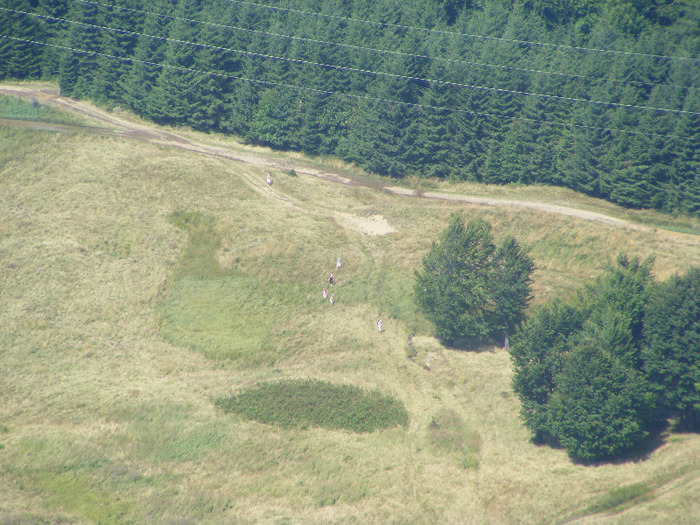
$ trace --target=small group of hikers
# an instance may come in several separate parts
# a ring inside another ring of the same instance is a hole
[[[330,302],[330,304],[334,304],[335,300],[333,292],[329,296],[328,288],[323,288],[322,295],[324,302],[327,298]],[[331,273],[328,279],[328,285],[330,289],[335,283],[335,278],[333,273]],[[383,332],[382,320],[381,319],[377,321],[377,328],[379,333]],[[342,260],[338,257],[336,261],[336,270],[341,269],[342,265]]]
[[[323,291],[322,296],[323,294],[323,299],[325,300],[329,298],[331,304],[334,304],[334,295],[332,292],[330,295],[330,299],[326,288],[324,288]]]
[[[327,288],[324,288],[322,294],[324,300],[329,299],[330,304],[334,304],[334,293],[330,293],[330,297]],[[332,287],[335,283],[334,276],[332,272],[329,277],[328,282],[329,287]],[[337,258],[336,265],[336,269],[340,269],[342,266],[341,258]]]
[[[329,293],[327,288],[323,288],[322,295],[324,301],[328,299],[332,306],[335,302],[334,293]],[[331,273],[328,280],[328,286],[331,287],[335,284],[334,279],[334,275],[335,274]],[[271,174],[267,172],[266,181],[267,185],[270,186],[272,185],[272,181]],[[382,323],[381,319],[377,321],[377,328],[379,333],[383,333]],[[336,270],[339,270],[342,266],[342,262],[339,256],[336,261]]]

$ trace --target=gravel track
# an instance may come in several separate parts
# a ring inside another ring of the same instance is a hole
[[[86,116],[99,122],[106,127],[88,126],[74,126],[22,121],[4,120],[0,121],[0,125],[27,127],[37,129],[48,129],[54,131],[79,131],[119,137],[175,147],[206,155],[276,170],[289,170],[341,184],[368,187],[398,195],[408,197],[461,202],[480,205],[527,208],[547,213],[572,217],[608,224],[612,226],[644,231],[653,231],[655,228],[599,213],[560,205],[527,200],[503,199],[437,192],[422,192],[406,188],[389,185],[327,170],[314,168],[300,159],[279,159],[256,152],[241,152],[199,143],[171,132],[158,129],[156,125],[138,124],[119,117],[117,114],[100,109],[91,104],[61,96],[56,90],[7,85],[0,87],[0,93],[33,99],[40,103],[60,107],[77,114]],[[664,231],[670,235],[682,235],[686,237],[699,237],[670,231]]]

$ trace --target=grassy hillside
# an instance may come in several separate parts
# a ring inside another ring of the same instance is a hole
[[[482,216],[493,224],[496,237],[512,234],[530,248],[538,269],[535,275],[535,304],[569,295],[620,251],[639,256],[656,255],[655,274],[663,278],[700,262],[699,237],[658,230],[635,230],[513,207],[492,207],[409,197],[278,171],[270,188],[261,169],[166,147],[97,136],[0,127],[0,523],[455,523],[660,522],[691,523],[700,513],[700,435],[671,434],[637,461],[589,466],[573,464],[563,451],[533,445],[518,418],[518,402],[510,388],[509,354],[497,347],[475,352],[446,350],[430,337],[430,328],[412,305],[413,270],[454,211]],[[378,392],[405,405],[409,424],[363,433],[317,427],[281,428],[223,412],[213,402],[261,383],[311,379]],[[342,258],[332,306],[320,296],[337,256]],[[500,188],[506,198],[535,198],[547,188]],[[439,189],[458,193],[466,187],[443,185]],[[374,324],[381,317],[386,332],[379,334]]]

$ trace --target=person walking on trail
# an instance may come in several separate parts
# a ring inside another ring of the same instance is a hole
[[[335,294],[331,293],[330,298],[330,304],[334,304],[334,295]]]
[[[332,286],[334,283],[334,275],[331,273],[328,281],[330,286]]]
[[[326,300],[328,296],[327,291],[328,290],[324,288],[322,293],[324,301],[325,300]]]
[[[382,323],[381,319],[377,321],[377,328],[379,333],[382,333],[383,329],[382,328]]]
[[[269,185],[270,187],[272,183],[272,179],[270,174],[268,172],[266,179],[268,187]]]
[[[342,265],[341,260],[340,258],[337,258],[336,267],[336,269],[340,269]]]

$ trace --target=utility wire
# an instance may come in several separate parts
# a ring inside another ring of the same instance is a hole
[[[594,77],[589,75],[573,74],[555,71],[532,69],[447,58],[410,53],[321,40],[294,36],[247,28],[197,20],[184,17],[163,14],[150,11],[135,9],[86,0],[75,0],[76,2],[148,15],[172,20],[176,20],[219,28],[245,32],[285,39],[339,47],[362,51],[367,51],[399,56],[429,60],[441,61],[446,63],[467,65],[511,71],[558,76],[576,79],[584,79],[599,82],[605,82],[625,84],[632,84],[651,87],[667,87],[675,89],[699,89],[693,86],[683,86],[672,84],[662,84],[647,82],[609,78]]]
[[[45,15],[41,15],[13,9],[0,8],[2,10],[19,13],[43,19],[69,23],[97,29],[103,29],[119,33],[146,37],[158,40],[177,43],[185,45],[236,53],[255,57],[289,62],[299,64],[364,74],[438,85],[525,96],[536,97],[555,100],[640,110],[692,115],[699,116],[700,112],[619,103],[600,101],[521,91],[459,83],[397,74],[315,62],[301,59],[296,59],[204,44],[165,37],[161,37],[138,32],[98,25]]]
[[[231,3],[266,9],[338,20],[342,20],[378,26],[425,32],[435,34],[458,36],[467,38],[488,40],[514,44],[574,50],[588,52],[604,53],[672,60],[678,60],[694,62],[700,62],[699,58],[693,58],[642,53],[576,46],[529,41],[455,32],[396,24],[388,22],[376,22],[357,18],[325,14],[314,12],[255,3],[241,0],[226,0]]]
[[[127,62],[140,63],[160,68],[164,68],[233,80],[237,80],[264,85],[281,87],[293,90],[326,95],[336,95],[351,99],[378,102],[409,107],[415,107],[443,112],[467,114],[477,116],[544,124],[568,128],[572,127],[589,130],[632,135],[675,139],[690,142],[692,138],[673,135],[668,135],[611,128],[588,126],[580,124],[556,122],[523,117],[511,117],[502,115],[414,103],[355,94],[323,90],[293,85],[234,76],[217,72],[205,71],[179,66],[151,62],[129,57],[120,57],[99,52],[83,50],[60,45],[34,41],[27,39],[0,34],[0,38],[4,38],[27,43],[55,48],[88,55],[99,56]]]

